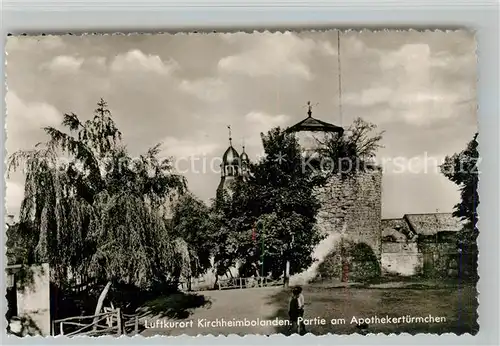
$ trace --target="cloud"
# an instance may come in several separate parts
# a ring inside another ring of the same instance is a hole
[[[171,59],[165,62],[157,55],[147,55],[136,49],[135,50],[131,50],[124,54],[117,55],[111,64],[111,70],[115,72],[126,72],[130,71],[149,72],[165,75],[169,74],[179,68],[178,64],[175,60]]]
[[[187,139],[180,139],[173,137],[169,136],[162,140],[162,153],[167,156],[171,156],[178,159],[212,154],[216,152],[221,147],[217,144],[213,143],[208,143],[203,140]]]
[[[336,55],[336,51],[330,43],[326,41],[317,41],[307,38],[301,38],[290,32],[283,33],[267,33],[255,36],[251,38],[231,35],[226,39],[230,42],[235,41],[236,37],[250,41],[250,48],[248,48],[238,54],[227,56],[219,60],[218,65],[218,69],[223,72],[244,74],[253,77],[270,75],[274,76],[281,75],[289,75],[308,80],[313,78],[309,66],[303,61],[307,58],[316,50],[328,55]]]
[[[68,72],[73,73],[79,71],[81,67],[84,62],[84,59],[66,55],[62,55],[56,57],[49,62],[46,66],[49,69],[56,72]]]
[[[404,44],[399,49],[379,55],[379,65],[380,69],[378,77],[371,86],[358,91],[345,93],[343,97],[343,102],[348,105],[367,108],[381,106],[376,109],[370,109],[371,116],[381,121],[398,121],[402,120],[413,125],[422,126],[445,119],[449,119],[459,116],[459,107],[470,107],[472,112],[473,102],[475,98],[475,85],[464,81],[450,83],[442,69],[456,68],[460,65],[464,67],[470,66],[468,62],[470,58],[461,58],[451,59],[449,53],[444,53],[432,55],[428,44]]]
[[[253,125],[258,128],[262,128],[261,132],[265,129],[269,129],[286,124],[289,120],[291,118],[287,115],[282,114],[278,115],[271,115],[266,113],[260,112],[249,112],[245,117],[247,122]]]
[[[420,43],[416,44],[405,44],[395,51],[387,53],[383,53],[380,65],[382,69],[386,69],[403,68],[408,71],[416,71],[424,69],[437,68],[454,71],[474,63],[475,65],[477,60],[472,48],[467,54],[452,54],[448,51],[442,51],[432,54],[429,44]]]
[[[380,86],[381,87],[376,87],[365,89],[358,93],[348,93],[344,94],[343,99],[343,103],[350,104],[360,106],[365,106],[367,107],[379,104],[388,102],[391,98],[393,91],[391,88]]]
[[[18,150],[31,148],[37,143],[46,140],[45,132],[40,129],[47,126],[58,126],[62,120],[62,114],[56,108],[49,104],[44,102],[26,102],[18,97],[13,91],[8,91],[6,97],[6,107],[7,111],[6,122],[6,147],[8,155]]]
[[[397,67],[401,67],[407,70],[419,70],[427,67],[431,65],[430,52],[430,48],[428,44],[406,44],[396,51],[386,53],[381,60],[380,68],[385,69],[389,69]]]
[[[430,90],[414,85],[412,89],[410,84],[405,88],[397,88],[393,89],[382,87],[377,87],[366,89],[358,93],[354,93],[346,94],[343,99],[345,104],[368,108],[376,106],[381,106],[377,108],[370,109],[370,117],[380,122],[403,121],[409,124],[419,126],[425,126],[438,121],[455,118],[463,114],[462,107],[469,107],[472,115],[474,111],[474,98],[473,91],[465,86],[456,90]]]
[[[107,59],[105,57],[95,56],[93,57],[91,57],[86,60],[86,63],[95,67],[99,67],[100,68],[105,66],[106,64]]]
[[[337,49],[333,47],[333,45],[328,41],[320,41],[318,44],[317,49],[322,53],[328,56],[337,56],[338,54]]]
[[[212,102],[220,101],[224,99],[228,96],[229,91],[226,86],[226,85],[222,80],[213,78],[207,78],[205,79],[196,80],[192,81],[188,80],[183,80],[179,85],[180,89],[185,92],[197,97],[202,100]]]
[[[249,145],[262,145],[261,140],[260,133],[269,131],[271,129],[279,126],[281,127],[290,122],[291,117],[287,115],[282,114],[276,115],[272,115],[267,113],[254,111],[249,113],[245,115],[245,121],[244,126],[247,136]]]
[[[16,130],[24,130],[28,128],[38,128],[46,126],[58,126],[62,120],[62,115],[56,108],[49,104],[42,102],[26,102],[19,98],[16,93],[12,91],[8,91],[6,97],[7,119],[7,131]]]

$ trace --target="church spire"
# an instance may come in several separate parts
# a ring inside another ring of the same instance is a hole
[[[226,127],[228,128],[229,138],[229,145],[232,146],[232,142],[231,131],[231,126],[229,125]]]

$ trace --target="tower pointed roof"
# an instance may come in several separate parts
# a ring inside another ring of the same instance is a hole
[[[223,155],[222,160],[222,164],[225,165],[237,165],[239,164],[239,160],[240,158],[238,153],[234,148],[232,145],[231,128],[230,126],[227,126],[229,133],[229,147],[228,147]]]
[[[293,132],[308,131],[331,132],[342,134],[345,131],[342,127],[332,124],[326,122],[312,117],[312,106],[310,101],[308,101],[307,104],[308,109],[307,116],[305,119],[288,128],[286,132],[292,133]]]
[[[242,151],[240,158],[242,162],[248,162],[249,160],[249,158],[246,152],[245,151],[245,144],[243,140]]]
[[[224,152],[222,160],[223,161],[223,165],[238,165],[239,163],[239,155],[237,151],[231,146]]]

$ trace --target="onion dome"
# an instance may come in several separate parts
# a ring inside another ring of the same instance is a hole
[[[222,163],[224,166],[229,165],[239,165],[240,156],[239,155],[237,151],[231,146],[229,146],[227,150],[225,152],[222,159]]]
[[[243,146],[242,151],[242,153],[240,157],[242,163],[247,163],[249,162],[249,158],[246,152],[245,151],[245,146]]]
[[[230,126],[228,126],[229,132],[229,146],[224,153],[222,158],[221,169],[221,173],[223,177],[234,177],[239,175],[240,171],[240,157],[238,153],[232,145],[231,130]]]

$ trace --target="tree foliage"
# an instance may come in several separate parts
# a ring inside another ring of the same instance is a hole
[[[190,257],[191,275],[196,277],[205,273],[211,266],[210,258],[212,248],[210,247],[211,235],[213,231],[213,224],[210,215],[210,208],[193,195],[189,193],[180,198],[175,205],[173,211],[173,217],[171,221],[171,226],[173,229],[173,233],[177,238],[182,238],[187,244]]]
[[[378,150],[383,147],[380,143],[383,137],[384,131],[377,132],[377,125],[366,121],[361,118],[357,118],[341,136],[334,134],[327,136],[325,140],[319,140],[320,148],[321,146],[319,160],[328,160],[331,164],[322,166],[327,168],[326,173],[327,177],[333,174],[341,173],[341,177],[350,177],[357,173],[366,169],[367,165],[373,163]]]
[[[49,127],[43,128],[49,138],[46,143],[36,145],[33,150],[16,152],[9,158],[9,171],[24,168],[25,178],[25,190],[20,212],[20,222],[28,227],[32,243],[36,244],[33,253],[37,262],[46,262],[50,264],[52,280],[61,285],[66,284],[71,277],[77,275],[85,279],[91,278],[100,281],[118,281],[146,288],[154,282],[169,282],[190,268],[184,264],[188,261],[187,245],[180,239],[174,238],[165,223],[163,212],[164,206],[172,197],[183,193],[186,186],[184,178],[174,173],[170,161],[159,159],[159,144],[137,158],[131,158],[121,140],[121,135],[105,102],[101,99],[92,118],[84,122],[75,114],[65,114],[60,128]]]
[[[319,204],[313,192],[314,180],[311,172],[302,169],[301,150],[294,135],[288,134],[278,127],[262,135],[265,157],[250,167],[252,177],[247,181],[236,181],[233,188],[234,192],[218,205],[219,219],[221,230],[218,236],[219,245],[217,249],[216,262],[219,268],[223,268],[222,272],[239,260],[241,264],[242,275],[254,275],[256,270],[261,274],[277,277],[283,274],[285,261],[289,259],[292,272],[298,272],[306,268],[313,262],[312,251],[322,238],[314,226]]]
[[[465,222],[465,226],[462,232],[463,241],[470,244],[475,244],[478,232],[477,225],[478,218],[477,207],[479,204],[479,195],[477,190],[479,179],[479,172],[478,165],[480,161],[477,138],[478,134],[476,133],[471,141],[467,144],[466,148],[462,151],[446,157],[443,164],[440,167],[442,174],[457,185],[460,189],[461,201],[454,206],[453,216],[457,217]]]

